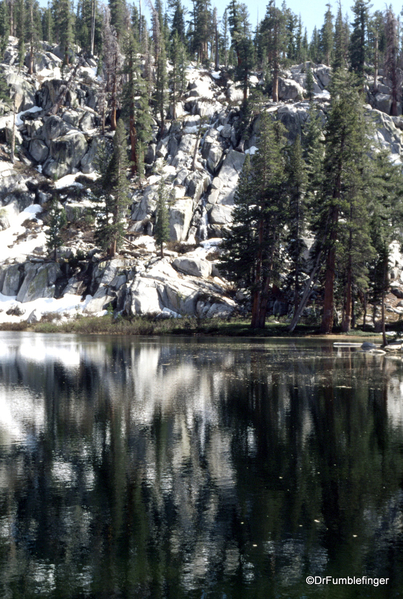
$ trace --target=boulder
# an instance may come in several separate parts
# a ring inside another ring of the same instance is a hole
[[[186,195],[193,198],[195,204],[197,204],[202,195],[207,189],[210,182],[210,178],[206,172],[195,171],[190,173],[187,177],[185,182],[186,184]]]
[[[302,99],[304,95],[304,89],[300,84],[295,81],[291,79],[287,79],[280,77],[278,79],[278,92],[280,100],[293,100]]]
[[[107,287],[100,287],[92,298],[90,299],[85,308],[85,312],[92,314],[100,312],[104,310],[115,298],[115,296],[108,293]]]
[[[329,86],[331,79],[331,67],[329,67],[325,65],[321,65],[312,70],[322,88],[326,88]]]
[[[209,222],[212,224],[223,225],[227,225],[231,224],[232,220],[232,215],[233,207],[225,205],[218,204],[213,206],[210,212],[209,217]]]
[[[56,139],[50,143],[50,158],[45,164],[42,171],[48,176],[55,178],[59,178],[71,172],[73,168],[77,167],[84,156],[88,148],[84,133],[74,130],[69,132],[64,136]]]
[[[375,107],[376,109],[389,115],[391,110],[392,102],[391,97],[389,94],[379,93],[375,96]]]
[[[184,198],[176,201],[176,203],[169,210],[170,239],[174,241],[185,241],[187,237],[190,225],[193,215],[193,200],[189,198]]]
[[[158,196],[158,190],[156,186],[147,186],[144,191],[139,202],[133,204],[132,209],[131,219],[135,221],[141,221],[154,212],[156,208]]]
[[[126,306],[125,310],[134,315],[157,314],[161,312],[162,307],[160,303],[160,298],[158,290],[161,284],[157,281],[137,275],[129,288],[130,292],[128,295],[128,299],[129,305]]]
[[[61,274],[59,265],[55,263],[50,263],[39,266],[36,264],[26,263],[24,270],[24,279],[17,296],[17,300],[23,303],[31,301],[38,298],[49,298],[54,296],[56,278]]]
[[[218,169],[223,153],[222,146],[218,145],[212,145],[209,150],[207,158],[207,166],[211,173],[215,174]]]
[[[44,163],[48,157],[49,153],[49,149],[45,143],[39,139],[33,139],[30,143],[29,148],[29,152],[35,161],[40,164]]]
[[[7,83],[11,88],[11,92],[14,96],[16,109],[17,112],[25,111],[35,106],[35,89],[33,85],[27,81],[27,79],[21,74],[14,72],[9,72],[6,76]]]
[[[80,167],[82,172],[86,174],[94,172],[96,169],[96,162],[98,153],[99,143],[99,137],[94,137],[90,143],[87,151],[81,160],[81,164]]]
[[[94,116],[91,112],[87,111],[85,111],[80,121],[80,129],[85,132],[87,132],[93,130],[95,126],[95,121]]]
[[[21,285],[23,274],[18,264],[13,264],[6,269],[2,287],[1,291],[3,295],[8,296],[15,296],[17,295]]]
[[[57,138],[65,134],[70,128],[64,120],[60,117],[56,115],[52,115],[46,119],[43,130],[43,134],[48,142]]]
[[[198,277],[209,277],[211,274],[211,269],[212,267],[211,262],[197,257],[184,256],[176,258],[173,262],[173,266],[180,272],[190,275]]]

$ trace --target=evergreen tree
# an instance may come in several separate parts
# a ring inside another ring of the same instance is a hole
[[[338,10],[335,23],[334,41],[334,45],[332,67],[334,71],[340,68],[346,68],[349,48],[349,44],[348,23],[347,26],[343,18],[341,1],[339,0]]]
[[[381,304],[381,311],[382,315],[381,322],[384,343],[386,346],[385,325],[385,308],[384,301],[388,286],[389,248],[392,241],[397,240],[402,241],[403,205],[403,176],[400,166],[392,163],[388,152],[384,150],[373,155],[371,167],[371,179],[370,183],[372,200],[371,213],[370,232],[374,253],[369,263],[369,278],[370,300],[373,304],[374,313],[374,320],[377,305]]]
[[[156,70],[156,79],[154,97],[154,106],[156,115],[159,116],[160,122],[160,134],[163,134],[165,127],[165,113],[168,100],[168,95],[167,90],[168,86],[166,53],[165,50],[165,44],[161,42],[160,51],[157,59]]]
[[[39,46],[40,34],[40,25],[39,4],[34,0],[26,0],[26,40],[29,46],[28,65],[29,74],[33,74],[34,70],[34,56]]]
[[[132,174],[137,172],[141,177],[143,173],[139,170],[140,164],[138,153],[138,147],[139,143],[147,143],[151,138],[151,117],[149,107],[146,83],[142,77],[141,66],[138,56],[138,47],[133,34],[129,32],[126,39],[125,52],[125,60],[122,71],[126,77],[126,81],[123,86],[122,95],[122,107],[123,115],[129,120],[129,132],[131,151]]]
[[[318,224],[320,243],[324,249],[326,260],[323,315],[321,329],[323,333],[331,333],[333,325],[334,293],[336,266],[341,237],[341,223],[352,230],[354,217],[364,210],[362,206],[363,194],[366,183],[365,179],[368,148],[367,130],[356,76],[340,69],[333,77],[331,90],[332,98],[331,107],[326,128],[325,153],[323,183],[320,199],[320,216]],[[351,313],[352,263],[347,265],[346,282],[346,301],[345,312],[348,323]],[[361,215],[361,228],[367,227],[366,217]],[[352,257],[352,244],[343,250]]]
[[[170,34],[171,40],[177,35],[181,43],[185,45],[185,15],[186,11],[183,6],[181,0],[169,0],[168,6],[171,11],[171,30]]]
[[[229,38],[229,28],[228,9],[226,8],[223,14],[221,25],[221,42],[222,52],[221,54],[223,58],[224,65],[227,67],[228,65],[228,60]]]
[[[65,209],[61,205],[58,197],[53,197],[50,204],[48,215],[48,229],[46,232],[46,245],[49,251],[54,253],[54,259],[57,263],[57,251],[63,242],[62,233],[67,223],[67,219]]]
[[[285,16],[282,11],[275,6],[274,0],[270,0],[266,10],[266,14],[261,25],[261,30],[267,54],[267,62],[272,72],[272,98],[274,102],[278,102],[278,82],[279,72],[282,61],[287,45],[287,37],[285,27]]]
[[[64,65],[68,65],[72,56],[73,32],[73,18],[70,0],[58,0],[57,18],[55,21],[56,26],[59,33],[59,40],[61,53],[64,57],[63,62]]]
[[[176,118],[176,106],[185,90],[186,80],[185,74],[186,64],[186,52],[184,44],[180,40],[179,35],[175,31],[171,45],[171,57],[172,69],[169,74],[170,101],[171,107],[171,116],[174,121]]]
[[[124,235],[124,215],[129,203],[127,171],[129,166],[127,155],[126,133],[122,119],[118,121],[113,143],[113,149],[110,159],[105,147],[101,148],[98,160],[101,177],[97,182],[97,186],[95,194],[98,205],[95,237],[96,241],[109,256],[113,257],[120,246]]]
[[[164,243],[168,242],[170,238],[169,213],[167,207],[167,190],[165,182],[162,178],[158,188],[158,196],[156,212],[156,218],[154,230],[155,241],[160,250],[160,255],[162,259],[164,256],[163,249]]]
[[[281,123],[272,120],[266,112],[261,115],[259,150],[252,158],[252,169],[248,165],[241,178],[236,194],[236,206],[230,235],[224,243],[225,256],[224,260],[229,276],[250,289],[252,297],[252,318],[251,327],[264,329],[270,286],[277,282],[281,268],[280,250],[284,235],[284,226],[287,214],[286,178],[284,154],[285,140]]]
[[[293,290],[294,300],[294,314],[296,313],[299,301],[299,297],[301,286],[302,274],[306,269],[306,265],[303,256],[306,246],[303,237],[305,229],[305,214],[306,210],[305,201],[307,182],[307,177],[306,166],[304,161],[300,137],[298,136],[295,142],[288,150],[287,175],[287,190],[289,197],[288,227],[287,246],[287,253],[291,263],[291,267],[288,277],[288,283]]]
[[[391,97],[392,101],[391,110],[391,115],[396,117],[398,112],[397,108],[401,93],[401,75],[398,66],[399,51],[398,30],[397,20],[391,7],[386,10],[385,19],[386,49],[385,54],[385,60],[384,67],[388,78],[391,84]]]
[[[125,30],[125,24],[126,4],[125,0],[108,0],[108,2],[110,13],[110,21],[112,26],[116,32],[117,38],[119,40],[123,38]]]
[[[10,33],[9,19],[9,15],[8,6],[6,0],[2,0],[0,3],[0,61],[1,61],[8,42],[9,33]]]
[[[369,0],[356,0],[352,9],[354,16],[353,28],[351,36],[349,49],[350,63],[350,67],[359,77],[364,78],[364,68],[366,57],[366,44]]]
[[[325,18],[324,23],[320,32],[319,41],[319,46],[321,54],[322,59],[326,65],[330,66],[332,58],[333,44],[333,38],[334,34],[333,29],[333,17],[330,4],[326,4],[327,10],[325,14]]]
[[[109,10],[105,8],[104,12],[102,38],[103,42],[103,52],[106,83],[106,91],[109,95],[110,99],[110,107],[111,111],[110,115],[111,125],[111,129],[115,131],[117,124],[117,111],[119,106],[121,82],[121,68],[122,66],[118,40],[116,31],[111,24]]]
[[[312,101],[314,94],[314,79],[311,66],[311,63],[309,63],[307,68],[306,83],[307,96],[310,101]]]
[[[238,4],[236,0],[232,0],[229,6],[229,23],[233,47],[237,57],[237,64],[235,72],[236,80],[241,82],[244,101],[247,99],[249,84],[249,75],[254,63],[254,53],[253,44],[250,35],[250,25],[247,16],[247,11],[242,11],[242,5]]]
[[[8,106],[10,106],[11,102],[10,95],[10,90],[3,72],[0,72],[0,102],[7,105]]]
[[[371,18],[369,18],[368,25],[368,59],[370,64],[373,64],[374,74],[374,82],[373,89],[376,93],[378,89],[378,73],[380,65],[383,65],[383,59],[386,47],[386,36],[385,31],[384,16],[381,11],[375,11]]]

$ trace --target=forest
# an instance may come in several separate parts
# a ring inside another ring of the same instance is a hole
[[[261,21],[253,28],[246,5],[232,0],[221,16],[208,0],[194,0],[188,11],[179,0],[169,0],[165,10],[160,0],[147,0],[151,23],[147,22],[141,3],[131,5],[122,0],[111,0],[106,7],[94,0],[79,0],[76,6],[68,0],[52,0],[45,9],[33,0],[1,0],[0,5],[0,52],[4,55],[10,35],[18,38],[19,65],[34,74],[34,57],[41,43],[57,44],[63,58],[62,75],[72,81],[81,57],[97,57],[97,73],[100,83],[97,111],[101,116],[101,131],[116,131],[113,142],[101,144],[98,159],[100,177],[93,187],[93,199],[99,203],[95,239],[111,258],[118,251],[125,233],[124,213],[129,201],[129,185],[143,186],[147,149],[153,137],[153,123],[158,126],[157,139],[163,139],[169,122],[177,120],[176,107],[186,91],[186,69],[190,63],[233,78],[242,94],[237,130],[238,138],[236,150],[243,153],[257,116],[260,120],[258,148],[247,155],[235,194],[233,220],[223,236],[221,270],[235,285],[249,293],[253,328],[265,328],[268,302],[274,290],[288,297],[292,306],[290,330],[294,329],[308,303],[313,299],[321,308],[320,332],[331,333],[336,320],[344,333],[361,322],[365,329],[370,306],[375,320],[377,306],[381,306],[381,323],[385,334],[385,295],[388,290],[389,248],[392,241],[400,240],[403,227],[401,162],[377,145],[374,130],[367,108],[368,98],[382,88],[390,94],[389,112],[393,118],[401,115],[402,44],[399,20],[391,8],[372,12],[368,0],[357,0],[352,7],[353,21],[343,14],[340,2],[334,11],[329,3],[324,8],[323,23],[314,29],[310,40],[302,19],[283,4],[279,7],[271,0]],[[284,69],[302,63],[310,112],[302,134],[290,145],[283,124],[266,108],[279,101],[279,79]],[[163,246],[169,239],[167,190],[163,179],[159,187],[153,233],[163,258]],[[330,102],[323,110],[316,105],[313,69],[318,63],[331,67]],[[54,252],[61,243],[60,231],[65,225],[62,214],[53,205],[48,245]],[[0,76],[0,97],[6,104],[11,102],[4,76]],[[56,115],[65,97],[58,98],[51,112]],[[197,143],[191,171],[197,169]],[[197,140],[203,135],[201,118]],[[259,85],[251,84],[257,75]]]

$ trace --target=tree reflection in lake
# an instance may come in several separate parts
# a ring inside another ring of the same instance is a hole
[[[367,597],[398,597],[403,595],[402,557],[403,457],[403,366],[400,359],[381,358],[350,351],[333,350],[331,343],[156,339],[89,338],[2,333],[0,356],[0,597],[182,598]],[[306,575],[390,577],[388,587],[309,587],[305,582]]]

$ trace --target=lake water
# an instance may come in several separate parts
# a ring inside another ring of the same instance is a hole
[[[403,597],[403,363],[400,358],[372,356],[353,350],[334,350],[331,342],[202,339],[85,337],[0,332],[0,599],[60,598],[229,599]],[[307,575],[330,581],[323,584],[306,584]],[[349,578],[361,578],[361,584],[349,584]],[[364,584],[366,575],[375,584]]]

